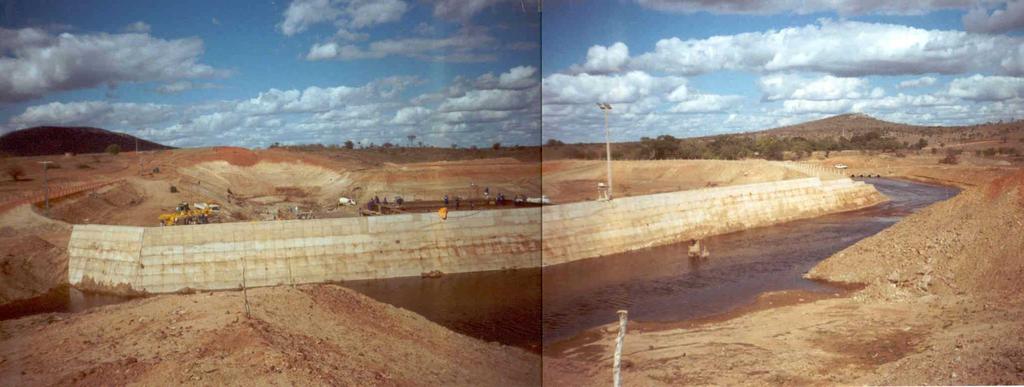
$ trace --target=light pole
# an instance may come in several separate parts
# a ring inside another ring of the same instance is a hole
[[[48,179],[47,175],[48,165],[52,163],[52,161],[42,161],[38,163],[43,164],[44,174],[44,195],[45,215],[49,217],[49,196],[48,183]]]
[[[139,167],[139,172],[140,176],[143,175],[143,167],[142,156],[140,152],[139,151],[139,140],[138,136],[135,136],[135,148],[136,156],[138,157]]]
[[[608,113],[612,110],[612,106],[607,103],[597,103],[598,106],[604,113],[606,145],[607,161],[607,196],[608,200],[612,200],[613,195],[611,162],[610,143],[608,125]]]

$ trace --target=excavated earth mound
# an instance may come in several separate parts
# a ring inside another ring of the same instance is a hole
[[[247,293],[252,318],[246,318],[243,292],[228,292],[157,296],[89,310],[78,314],[50,314],[0,322],[0,385],[114,385],[133,384],[154,385],[177,384],[239,385],[538,385],[540,381],[540,357],[520,349],[481,341],[457,334],[409,311],[383,304],[350,290],[335,285],[314,285],[255,289]]]
[[[1019,295],[1024,289],[1024,225],[1024,170],[992,181],[983,187],[966,190],[956,197],[924,209],[871,238],[865,239],[822,262],[807,274],[809,278],[835,281],[871,284],[869,291],[891,296],[900,290],[944,295],[951,294],[991,295],[995,297]]]

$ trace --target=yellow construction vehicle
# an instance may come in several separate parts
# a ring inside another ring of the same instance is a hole
[[[175,212],[162,214],[159,216],[160,224],[164,226],[192,224],[208,224],[213,211],[209,206],[201,209],[197,208],[194,209],[189,207],[188,203],[181,203],[176,207]]]

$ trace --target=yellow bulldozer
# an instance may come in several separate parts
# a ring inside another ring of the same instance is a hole
[[[162,226],[197,224],[204,224],[209,223],[214,209],[219,207],[209,205],[201,206],[195,206],[198,208],[191,208],[188,203],[181,203],[176,207],[175,212],[162,214],[158,217]]]

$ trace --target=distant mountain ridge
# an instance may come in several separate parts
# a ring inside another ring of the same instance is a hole
[[[70,153],[80,154],[85,153],[103,153],[110,144],[118,144],[122,151],[135,151],[136,137],[127,134],[91,127],[38,126],[8,133],[0,137],[0,153],[15,156],[34,156]],[[146,140],[138,139],[139,150],[151,150],[172,149],[174,148]]]

